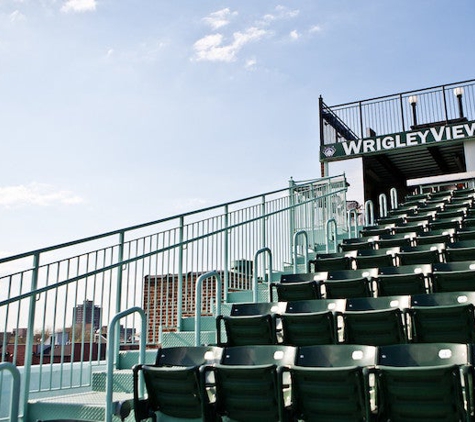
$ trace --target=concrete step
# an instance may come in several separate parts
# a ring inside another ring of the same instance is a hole
[[[103,422],[105,420],[106,400],[106,393],[96,391],[83,393],[62,395],[34,400],[30,400],[28,407],[28,421],[63,419],[73,419]],[[114,393],[112,407],[117,414],[121,410],[129,415],[122,420],[129,422],[134,421],[133,406],[133,395],[129,393]],[[116,415],[112,417],[114,422],[121,422],[121,417]]]

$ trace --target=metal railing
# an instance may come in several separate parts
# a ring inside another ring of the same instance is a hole
[[[265,247],[272,251],[273,271],[282,271],[292,265],[294,232],[306,231],[310,250],[326,245],[325,222],[330,218],[335,219],[340,233],[346,233],[346,183],[344,175],[300,182],[291,181],[287,188],[83,239],[0,259],[0,362],[7,361],[22,367],[22,395],[27,401],[29,393],[88,386],[91,382],[91,368],[104,362],[106,357],[105,328],[115,315],[126,309],[140,306],[147,316],[147,333],[141,332],[138,315],[129,315],[121,320],[120,337],[122,343],[132,345],[145,335],[147,344],[158,344],[160,332],[181,330],[181,318],[195,314],[195,283],[202,274],[215,270],[222,280],[224,301],[230,291],[251,290],[255,274],[261,281],[266,279],[267,256],[259,255],[259,264],[252,262],[256,252]],[[202,282],[202,315],[212,314],[216,289],[213,278]]]
[[[471,121],[475,119],[475,79],[406,92],[355,102],[331,106],[327,106],[320,96],[320,131],[321,145],[331,144],[359,138],[365,138],[408,131],[428,124],[441,123],[447,123],[466,120]]]

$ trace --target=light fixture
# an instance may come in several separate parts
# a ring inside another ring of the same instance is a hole
[[[417,100],[417,96],[415,95],[411,95],[408,100],[412,108],[413,124],[413,126],[417,126],[417,117],[416,110]]]
[[[462,100],[462,97],[464,93],[464,91],[463,87],[456,87],[454,90],[454,94],[457,98],[458,102],[459,113],[459,117],[462,119],[464,116]]]
[[[456,87],[454,90],[454,94],[456,97],[460,97],[464,94],[464,90],[463,87]]]

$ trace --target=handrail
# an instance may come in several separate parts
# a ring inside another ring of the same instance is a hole
[[[257,269],[258,263],[258,256],[263,253],[268,253],[269,257],[269,275],[268,279],[269,289],[269,296],[270,298],[270,293],[272,278],[272,267],[273,269],[272,251],[267,247],[266,247],[259,250],[255,253],[253,265],[253,284],[252,288],[253,294],[253,302],[256,303],[258,302],[258,273]]]
[[[385,194],[383,193],[382,192],[379,196],[379,203],[380,217],[386,217],[387,215],[387,198]]]
[[[10,413],[10,422],[17,422],[19,417],[19,410],[20,390],[21,380],[20,373],[17,367],[13,364],[9,362],[0,363],[0,372],[6,370],[10,372],[13,379],[13,386],[11,394]]]
[[[221,277],[217,271],[213,271],[203,274],[197,279],[195,287],[195,328],[194,326],[195,334],[195,346],[200,345],[201,341],[201,310],[202,304],[201,287],[204,280],[210,278],[215,277],[216,281],[216,309],[215,314],[220,316],[221,312],[221,289],[222,291],[221,282]]]
[[[364,218],[366,227],[367,226],[373,226],[374,224],[374,205],[372,200],[367,200],[365,203],[365,213]]]
[[[136,230],[178,219],[181,217],[186,217],[221,208],[227,205],[233,205],[259,198],[263,196],[268,196],[287,191],[288,187],[260,194],[254,195],[237,200],[227,202],[191,211],[182,214],[178,214],[157,220],[135,225],[106,232],[100,234],[77,239],[69,242],[66,242],[14,255],[7,257],[0,258],[0,264],[11,261],[31,256],[37,253],[49,252],[67,247],[89,242],[116,235],[120,235],[122,233]],[[303,182],[294,182],[296,187],[298,187],[297,183],[302,183],[307,184],[313,182],[318,182],[337,178],[344,175],[338,175],[336,176],[329,176],[321,178],[313,179]]]
[[[353,209],[348,210],[347,215],[348,213],[348,238],[351,238],[352,225],[351,224],[351,217],[353,214],[353,218],[354,224],[353,223],[354,230],[354,238],[358,237],[358,214],[356,208],[351,208]]]
[[[398,197],[396,187],[395,189],[394,187],[390,189],[391,208],[392,209],[397,209],[398,207]]]
[[[139,363],[145,363],[145,352],[147,333],[145,311],[139,307],[133,307],[118,313],[112,318],[108,328],[107,341],[107,369],[106,392],[106,407],[105,422],[112,422],[113,414],[117,414],[120,409],[113,409],[113,372],[117,364],[116,357],[116,330],[116,325],[120,319],[133,313],[138,313],[141,318],[141,329],[139,355]]]
[[[334,243],[334,251],[337,252],[337,224],[336,219],[332,218],[327,220],[326,225],[326,251],[328,254],[329,250],[329,241],[331,240],[329,237],[330,232],[329,228],[330,224],[334,224],[334,230],[335,228],[333,241]]]
[[[293,241],[293,268],[294,274],[298,274],[298,264],[297,260],[298,254],[298,237],[303,236],[305,240],[305,242],[304,247],[305,245],[304,254],[306,266],[309,260],[308,255],[308,235],[306,231],[302,230],[295,233],[294,232]]]

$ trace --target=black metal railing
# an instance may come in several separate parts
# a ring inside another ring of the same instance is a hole
[[[417,90],[404,92],[355,102],[331,106],[327,106],[320,96],[320,129],[321,145],[331,144],[361,138],[365,138],[414,130],[444,124],[475,120],[475,79]]]

